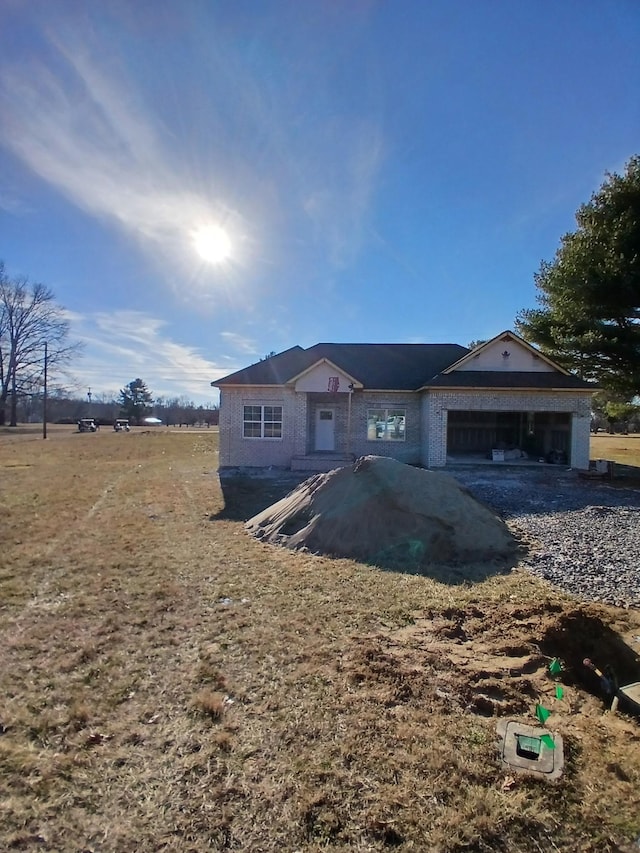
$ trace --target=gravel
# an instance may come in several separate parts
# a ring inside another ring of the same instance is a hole
[[[448,471],[477,498],[491,507],[529,544],[530,551],[524,561],[525,568],[567,592],[585,599],[623,607],[640,608],[640,490],[609,485],[602,481],[586,481],[570,470],[545,465],[539,469],[498,469],[486,466]]]

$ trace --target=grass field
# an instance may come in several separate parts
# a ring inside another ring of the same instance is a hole
[[[637,612],[577,603],[517,569],[507,574],[486,565],[458,584],[274,548],[247,537],[241,521],[278,495],[245,480],[222,492],[217,475],[217,432],[184,430],[81,434],[54,428],[45,442],[32,430],[0,434],[0,846],[2,850],[202,853],[213,850],[276,851],[521,851],[629,851],[640,832],[640,725],[632,717],[607,712],[581,666],[582,657],[617,664],[622,678],[639,680],[640,616]],[[499,762],[496,734],[498,717],[532,722],[537,701],[552,711],[547,727],[563,736],[566,765],[557,784],[513,772]],[[640,438],[596,436],[594,457],[637,459]],[[547,664],[555,656],[563,660],[563,698],[557,699]]]
[[[608,459],[615,462],[640,468],[640,433],[636,433],[625,436],[621,435],[611,435],[600,433],[591,437],[590,458]]]

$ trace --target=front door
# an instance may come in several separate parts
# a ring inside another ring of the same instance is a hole
[[[315,436],[315,451],[333,451],[335,448],[335,409],[321,408],[316,411]]]

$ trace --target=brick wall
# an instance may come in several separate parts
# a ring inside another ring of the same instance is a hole
[[[427,393],[423,395],[422,410],[423,437],[421,463],[424,467],[439,467],[446,465],[447,417],[447,410],[439,399],[439,395]]]
[[[585,470],[589,468],[590,448],[591,400],[591,395],[589,399],[588,411],[572,412],[571,429],[571,440],[570,463],[575,469]]]
[[[408,464],[420,464],[422,434],[420,400],[418,394],[406,393],[375,393],[365,391],[354,393],[352,401],[352,428],[351,451],[355,456],[372,455],[387,456]],[[405,409],[406,416],[404,441],[388,441],[368,439],[367,430],[367,410],[380,408],[393,409]]]
[[[551,392],[501,392],[443,391],[421,394],[365,392],[353,393],[351,404],[351,431],[350,452],[356,456],[369,455],[386,455],[410,464],[421,464],[428,468],[446,465],[447,429],[448,410],[566,412],[571,414],[570,464],[575,468],[587,469],[589,461],[591,394]],[[309,395],[284,388],[222,388],[220,400],[220,467],[290,467],[292,457],[305,455],[313,449],[312,422],[316,405],[324,401],[325,395]],[[242,434],[243,406],[273,404],[283,406],[283,439],[245,439]],[[406,409],[405,441],[368,440],[366,431],[367,409],[384,407]],[[336,408],[336,450],[343,452],[347,450],[346,431],[348,403],[347,395],[339,394],[327,399]]]
[[[292,456],[305,453],[306,443],[306,395],[284,388],[222,388],[220,397],[220,467],[289,467]],[[243,437],[243,409],[244,405],[283,405],[283,439],[260,439]]]

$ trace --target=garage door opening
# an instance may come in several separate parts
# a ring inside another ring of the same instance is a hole
[[[449,462],[493,459],[495,450],[504,451],[504,461],[543,461],[566,465],[570,460],[571,434],[571,417],[570,413],[546,412],[502,412],[448,411],[447,458]]]

